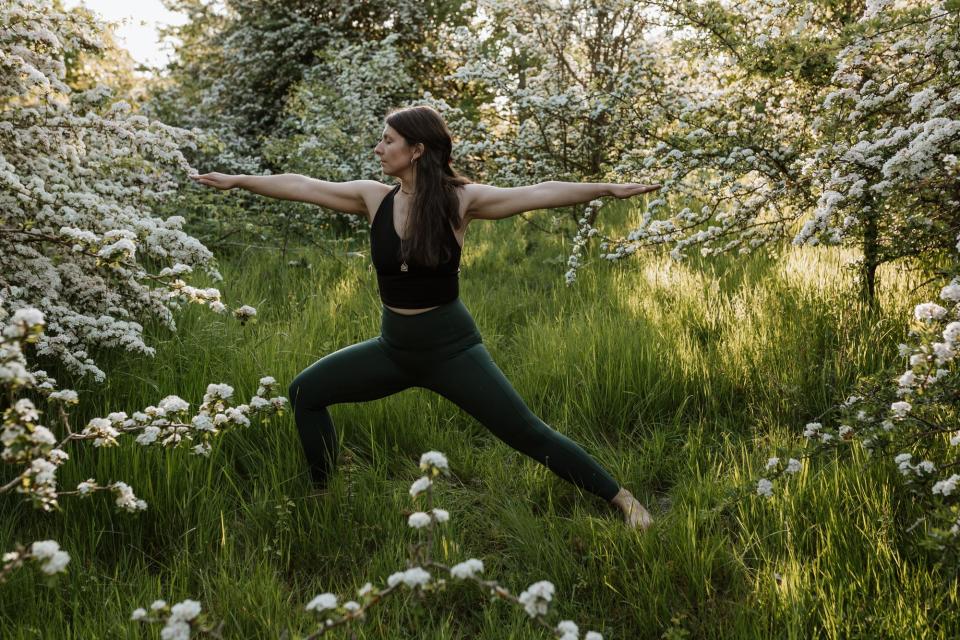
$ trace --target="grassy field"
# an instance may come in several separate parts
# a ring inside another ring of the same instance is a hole
[[[420,388],[368,403],[335,405],[331,410],[344,446],[338,473],[324,496],[312,493],[291,414],[220,437],[209,460],[181,451],[144,449],[127,439],[118,450],[76,446],[57,476],[64,491],[89,478],[127,481],[150,506],[142,515],[117,514],[105,493],[84,501],[64,498],[62,515],[35,512],[16,495],[0,496],[0,528],[5,549],[37,539],[55,539],[73,556],[66,575],[50,587],[38,572],[22,570],[0,587],[2,638],[131,638],[160,636],[128,620],[132,611],[155,600],[197,599],[230,638],[298,637],[314,630],[304,604],[326,590],[350,600],[367,580],[379,585],[403,564],[415,535],[403,515],[422,451],[444,451],[455,477],[437,484],[436,504],[452,514],[435,557],[448,563],[479,557],[492,577],[517,594],[538,579],[555,583],[554,613],[610,638],[951,638],[960,634],[957,588],[905,533],[911,505],[894,478],[834,459],[808,465],[770,500],[738,496],[778,448],[795,440],[808,422],[849,393],[858,372],[876,370],[893,362],[913,300],[913,276],[893,270],[881,272],[881,313],[870,318],[854,305],[854,278],[842,266],[856,257],[837,249],[784,248],[778,257],[720,258],[678,264],[654,254],[611,265],[592,254],[573,288],[563,285],[568,239],[536,232],[519,219],[472,223],[462,264],[461,293],[497,363],[539,417],[579,443],[650,508],[658,522],[647,534],[626,529],[619,512],[506,446],[447,400]],[[282,394],[296,373],[327,353],[378,334],[380,313],[374,273],[362,242],[338,244],[338,251],[362,249],[364,258],[305,251],[310,269],[291,267],[275,252],[255,248],[222,259],[224,300],[258,308],[258,323],[246,327],[194,306],[180,313],[178,334],[149,327],[156,358],[110,353],[95,356],[111,377],[101,386],[51,371],[62,385],[82,391],[77,423],[118,410],[135,411],[175,393],[197,406],[208,382],[228,382],[246,402],[264,374],[277,377]],[[488,597],[471,584],[451,584],[449,590],[420,604],[407,590],[387,600],[356,630],[356,638],[547,638],[520,608]],[[603,210],[610,228],[625,228],[631,212]]]

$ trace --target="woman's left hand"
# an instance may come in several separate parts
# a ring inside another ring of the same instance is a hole
[[[612,196],[622,199],[654,191],[661,188],[662,184],[623,183],[625,184],[611,184],[610,190]]]

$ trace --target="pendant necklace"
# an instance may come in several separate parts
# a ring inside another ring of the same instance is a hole
[[[400,268],[400,272],[408,272],[408,266],[404,258]],[[400,237],[401,255],[403,257],[403,242],[404,238]],[[401,187],[400,191],[410,196],[410,194],[402,190]]]

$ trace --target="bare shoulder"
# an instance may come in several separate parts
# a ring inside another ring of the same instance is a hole
[[[357,180],[356,184],[364,203],[368,221],[372,225],[374,217],[379,207],[383,200],[393,187],[389,185],[372,180]]]

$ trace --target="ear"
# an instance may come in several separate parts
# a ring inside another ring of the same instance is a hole
[[[416,160],[420,158],[425,152],[425,145],[422,143],[417,143],[414,148],[419,150],[419,154],[418,154],[413,158]]]

